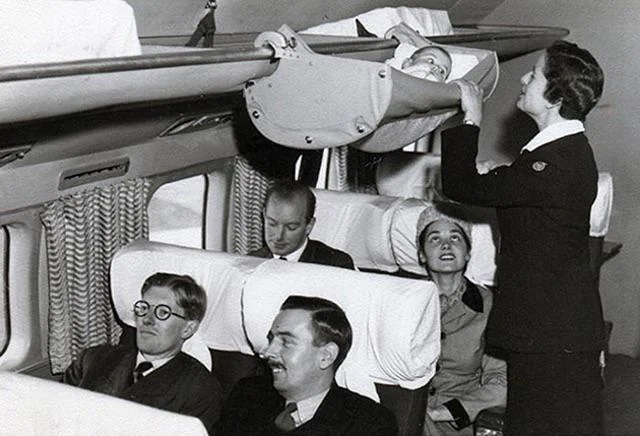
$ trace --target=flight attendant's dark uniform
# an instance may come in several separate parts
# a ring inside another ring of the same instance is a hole
[[[442,132],[442,172],[444,193],[450,198],[466,203],[496,208],[500,231],[500,251],[498,265],[498,290],[487,328],[488,344],[508,351],[508,391],[507,434],[559,434],[558,429],[564,429],[561,434],[597,434],[602,428],[602,394],[598,358],[604,346],[604,327],[601,303],[595,279],[589,267],[588,239],[591,205],[596,197],[598,173],[591,148],[585,135],[580,133],[562,137],[521,155],[510,166],[501,166],[483,175],[477,173],[475,162],[478,149],[479,127],[464,124]]]

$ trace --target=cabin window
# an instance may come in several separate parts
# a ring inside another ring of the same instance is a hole
[[[0,225],[0,355],[4,353],[8,342],[9,330],[9,311],[7,293],[8,241],[8,234],[6,228]]]
[[[149,240],[196,248],[204,248],[204,212],[205,208],[206,180],[204,174],[162,185],[154,194],[149,204]]]

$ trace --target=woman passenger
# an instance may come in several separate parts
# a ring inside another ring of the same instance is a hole
[[[421,213],[417,226],[418,259],[437,287],[440,295],[441,317],[441,352],[436,373],[430,384],[424,435],[435,436],[473,436],[473,423],[478,413],[485,408],[505,405],[507,393],[506,378],[506,363],[485,353],[484,331],[492,304],[492,293],[489,289],[471,282],[464,275],[470,257],[471,241],[470,224],[460,218],[460,214],[449,204],[434,204]]]
[[[487,328],[488,344],[506,349],[508,368],[508,394],[505,435],[597,435],[603,432],[602,385],[600,370],[600,359],[604,344],[604,325],[598,289],[589,265],[588,247],[590,208],[596,196],[598,172],[590,144],[584,133],[583,120],[601,97],[604,79],[600,66],[588,51],[566,41],[556,41],[540,56],[531,71],[522,77],[516,106],[535,121],[540,132],[523,147],[520,155],[511,165],[498,167],[483,176],[477,173],[475,165],[482,114],[482,91],[474,84],[459,81],[464,124],[442,132],[442,178],[445,195],[458,201],[496,208],[501,238],[498,272],[498,290]]]

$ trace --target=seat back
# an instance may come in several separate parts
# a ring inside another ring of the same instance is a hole
[[[417,259],[416,236],[416,226],[420,213],[432,203],[428,200],[382,195],[316,190],[317,204],[315,225],[310,236],[349,253],[353,258],[358,268],[392,273],[401,269],[418,275],[424,272]],[[499,243],[499,233],[494,209],[465,206],[461,206],[472,225],[472,251],[466,274],[472,281],[489,286],[496,286],[495,276]],[[592,261],[594,272],[598,271],[602,261],[601,255],[603,239],[608,231],[612,208],[613,190],[612,178],[609,173],[601,172],[599,176],[597,196],[591,207],[590,226]],[[422,174],[438,170],[439,166],[433,156],[407,153],[407,157],[401,159],[409,163],[410,174]],[[394,188],[384,192],[396,192],[398,187],[405,185],[409,192],[424,192],[419,183],[432,183],[423,178],[414,180],[404,179],[403,174],[390,174]]]
[[[426,200],[320,190],[316,190],[317,203],[316,212],[316,223],[310,236],[343,250],[350,254],[358,268],[393,273],[401,269],[416,274],[425,275],[423,267],[419,263],[416,246],[416,234],[417,222],[421,212],[432,203]],[[472,248],[466,274],[474,282],[491,286],[495,285],[496,260],[498,243],[498,233],[495,213],[492,209],[473,207],[465,207],[465,213],[472,224]]]
[[[163,410],[130,401],[53,381],[10,372],[0,372],[0,408],[2,412],[2,435],[117,435],[132,434],[140,436],[156,436],[160,428],[162,434],[186,434],[196,436],[206,436],[207,432],[201,421],[197,418]]]
[[[433,283],[424,281],[311,264],[268,260],[255,270],[247,280],[242,297],[243,317],[248,338],[256,351],[261,350],[267,343],[265,334],[284,300],[290,295],[317,296],[336,302],[346,313],[353,330],[353,344],[345,360],[334,377],[339,385],[379,401],[396,414],[402,435],[420,435],[423,423],[426,404],[425,389],[434,372],[440,349],[440,328],[437,291]]]
[[[420,435],[425,411],[424,389],[434,372],[439,350],[439,313],[435,286],[428,282],[317,265],[270,260],[202,250],[146,241],[137,241],[118,251],[112,261],[111,278],[114,306],[124,325],[135,326],[131,306],[140,296],[140,289],[145,279],[158,271],[191,275],[208,293],[208,309],[196,337],[188,340],[204,344],[209,363],[227,395],[237,379],[262,372],[263,367],[255,354],[264,346],[269,328],[283,301],[291,294],[316,295],[333,300],[345,310],[354,331],[353,347],[336,375],[337,384],[378,400],[396,414],[403,435]],[[186,342],[184,351],[191,352]]]
[[[212,364],[209,349],[225,351],[237,351],[251,356],[253,352],[247,341],[243,330],[240,309],[240,301],[244,281],[250,272],[264,260],[225,253],[220,253],[140,240],[132,243],[117,252],[114,256],[111,266],[111,288],[114,307],[121,321],[126,325],[135,326],[134,317],[132,310],[133,303],[140,298],[140,290],[145,279],[157,272],[162,272],[191,275],[207,292],[207,310],[197,333],[185,343],[183,350],[197,358],[211,370]]]

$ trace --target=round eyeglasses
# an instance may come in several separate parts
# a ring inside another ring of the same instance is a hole
[[[165,321],[173,315],[182,319],[186,319],[185,316],[173,312],[171,308],[167,305],[163,304],[158,304],[153,309],[154,316],[159,320]],[[143,317],[147,315],[150,310],[152,306],[148,302],[143,300],[138,300],[140,301],[135,302],[133,307],[134,313],[137,317]]]

